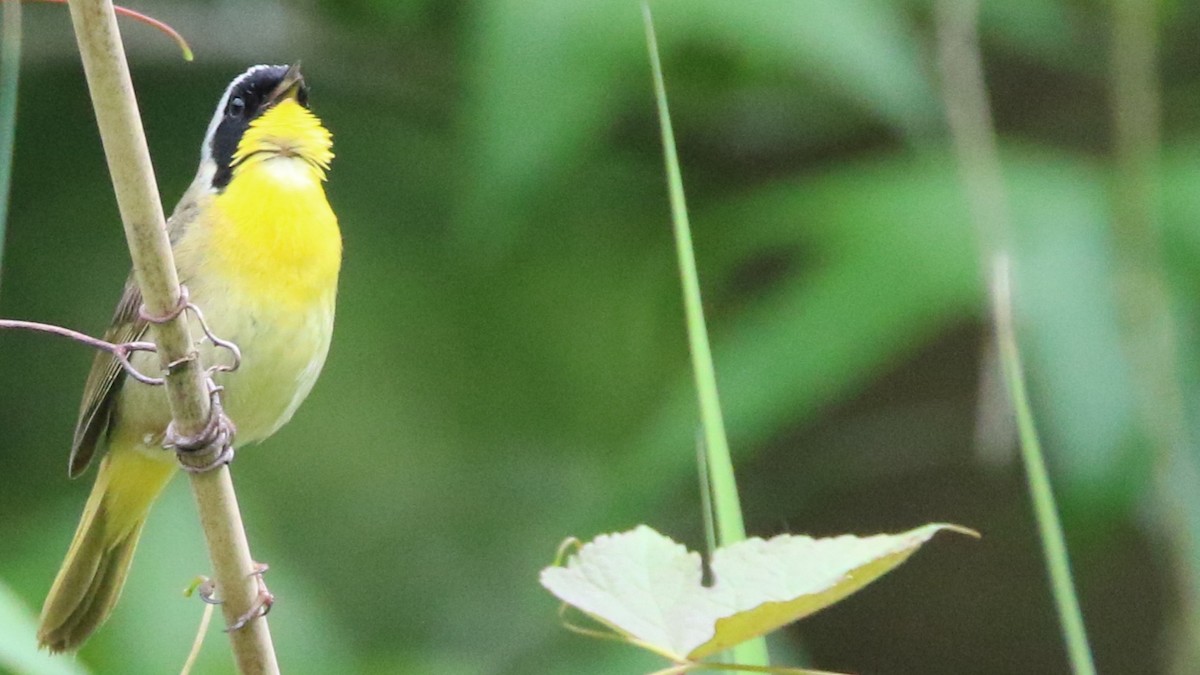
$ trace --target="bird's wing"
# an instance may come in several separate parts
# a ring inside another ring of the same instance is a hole
[[[97,449],[104,442],[115,398],[125,378],[125,373],[119,361],[109,353],[100,351],[95,358],[86,382],[69,461],[69,476],[76,477],[86,469]],[[139,288],[131,275],[127,282],[111,323],[103,339],[114,344],[140,340],[146,331],[147,323],[139,314],[142,298]]]

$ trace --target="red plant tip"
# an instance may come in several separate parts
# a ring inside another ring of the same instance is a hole
[[[137,11],[114,5],[114,9],[116,14],[131,18],[158,30],[174,40],[182,52],[184,60],[189,62],[194,60],[194,55],[188,43],[177,31],[167,24]],[[36,1],[60,4],[66,4],[68,0],[36,0]]]

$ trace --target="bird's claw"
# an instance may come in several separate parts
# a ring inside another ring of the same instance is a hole
[[[209,385],[211,405],[209,418],[204,427],[195,435],[183,436],[176,431],[174,420],[169,424],[164,435],[163,447],[185,455],[204,456],[211,449],[215,455],[211,461],[196,466],[188,462],[181,462],[184,469],[191,473],[203,473],[231,463],[234,457],[233,442],[237,427],[224,412],[219,393],[223,389],[209,379]]]

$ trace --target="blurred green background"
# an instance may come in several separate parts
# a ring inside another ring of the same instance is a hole
[[[345,256],[334,345],[321,381],[294,420],[266,444],[239,452],[234,474],[253,548],[279,601],[270,618],[282,666],[289,673],[639,673],[665,665],[630,648],[568,634],[536,577],[562,539],[648,524],[696,548],[703,542],[693,446],[696,421],[656,120],[638,3],[628,0],[358,0],[297,3],[147,2],[135,6],[173,25],[192,42],[198,61],[185,65],[167,40],[140,24],[122,24],[156,168],[168,209],[192,178],[204,129],[227,81],[253,63],[303,60],[315,110],[334,132],[336,157],[327,191],[344,228]],[[979,257],[939,104],[932,7],[924,0],[659,0],[654,2],[723,400],[751,533],[866,534],[948,519],[983,531],[982,542],[941,539],[864,593],[784,631],[771,645],[778,661],[864,674],[1063,673],[1067,668],[1004,398],[990,359]],[[1195,533],[1164,502],[1155,471],[1159,431],[1139,394],[1138,337],[1121,306],[1142,304],[1115,239],[1111,6],[1094,0],[985,1],[981,38],[1014,219],[1019,327],[1040,426],[1065,514],[1079,590],[1099,669],[1106,673],[1200,672],[1196,664],[1168,667],[1185,638],[1176,630],[1199,560],[1169,553]],[[0,290],[0,314],[102,332],[128,270],[128,258],[65,8],[28,4],[11,210]],[[89,352],[58,339],[0,333],[0,592],[0,619],[24,607],[26,628],[0,631],[3,648],[28,648],[32,621],[65,551],[91,482],[66,480],[66,459]],[[1163,147],[1153,177],[1164,257],[1139,273],[1166,280],[1175,350],[1157,354],[1181,394],[1179,440],[1200,423],[1200,113],[1200,4],[1158,2]],[[186,480],[176,480],[151,516],[122,601],[110,622],[66,668],[105,673],[172,673],[183,663],[202,609],[179,591],[208,565]],[[232,672],[226,640],[210,633],[197,673]],[[1182,442],[1182,458],[1197,461],[1196,445]]]

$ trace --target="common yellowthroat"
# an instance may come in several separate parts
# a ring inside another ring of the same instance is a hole
[[[308,88],[297,66],[256,66],[235,78],[222,95],[203,142],[198,172],[167,222],[180,280],[189,290],[190,300],[202,309],[213,334],[237,344],[243,357],[237,373],[216,374],[226,414],[235,422],[240,442],[264,440],[286,423],[309,393],[321,371],[330,343],[342,249],[340,231],[322,186],[333,154],[331,135],[308,107]],[[162,448],[170,414],[164,391],[129,378],[114,358],[103,353],[96,358],[86,382],[69,465],[72,478],[84,472],[94,455],[104,452],[94,486],[68,552],[42,610],[38,640],[52,652],[77,649],[105,621],[119,598],[149,507],[179,468],[174,453]],[[104,339],[116,343],[141,339],[147,328],[138,287],[129,281]],[[203,366],[231,358],[206,339],[197,344]],[[158,357],[141,351],[131,361],[142,374],[155,372]],[[192,335],[202,335],[195,315],[190,316]]]

